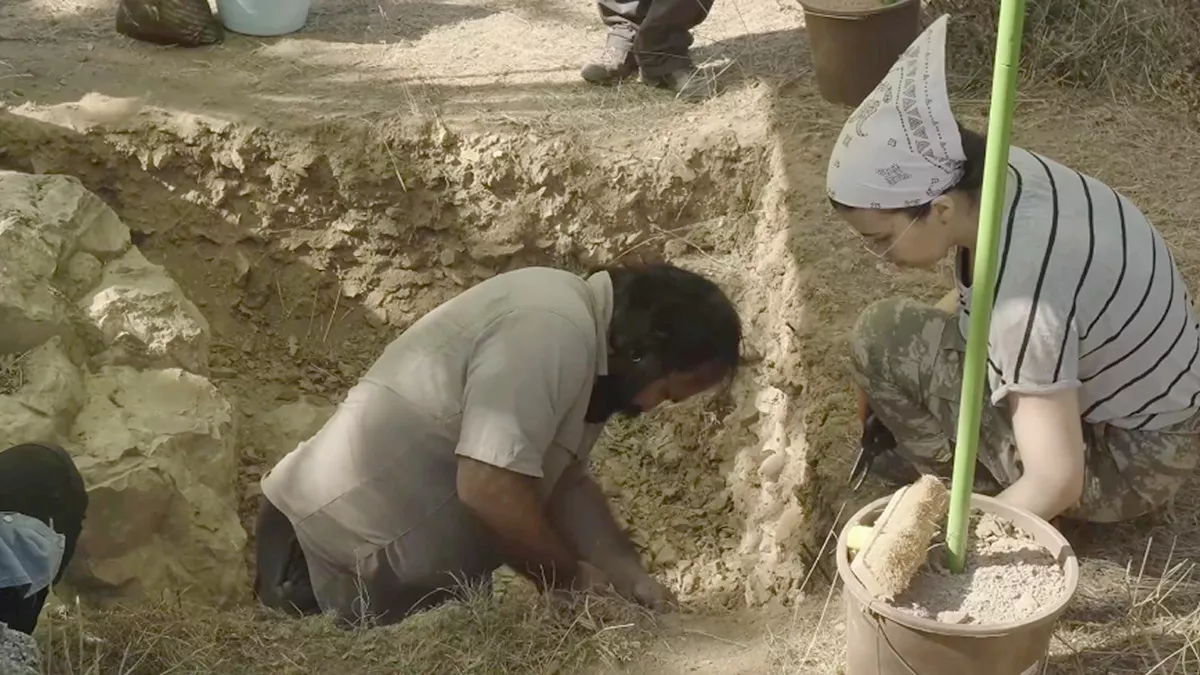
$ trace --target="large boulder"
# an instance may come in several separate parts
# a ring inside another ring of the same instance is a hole
[[[69,304],[65,295],[49,281],[62,265],[78,252],[86,253],[100,260],[112,259],[130,247],[130,232],[109,207],[72,177],[33,175],[0,170],[0,326],[0,353],[22,352],[41,344],[52,336],[70,334]]]
[[[206,597],[218,601],[238,598],[248,586],[242,555],[247,538],[235,511],[236,462],[232,407],[207,379],[179,369],[147,370],[108,366],[86,379],[87,402],[75,421],[71,446],[78,451],[76,461],[88,485],[90,499],[88,521],[80,541],[80,564],[72,566],[69,581],[75,586],[121,597],[156,597],[200,585]]]
[[[92,600],[132,601],[177,593],[217,601],[243,596],[249,585],[243,558],[246,535],[237,518],[237,463],[232,407],[206,377],[210,326],[163,267],[149,262],[130,242],[130,233],[113,211],[72,177],[0,172],[0,368],[0,440],[8,444],[40,440],[58,441],[73,454],[88,487],[91,503],[77,553],[65,577],[67,590]]]

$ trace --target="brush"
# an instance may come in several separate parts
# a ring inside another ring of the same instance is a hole
[[[895,492],[873,525],[853,527],[848,534],[848,548],[856,553],[850,569],[867,590],[877,598],[890,601],[905,591],[921,567],[927,560],[929,547],[937,533],[948,506],[948,491],[939,479],[930,475],[924,475],[915,482],[901,488]]]

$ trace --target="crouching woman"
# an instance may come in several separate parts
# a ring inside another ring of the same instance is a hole
[[[1124,521],[1166,505],[1190,475],[1200,457],[1200,332],[1188,292],[1164,239],[1132,202],[1104,183],[1035,153],[1012,146],[1006,180],[979,443],[979,461],[999,484],[999,499],[1049,519],[1060,516],[1099,522]],[[852,336],[853,376],[875,414],[896,439],[895,452],[922,472],[950,475],[967,331],[985,149],[984,138],[960,126],[950,110],[945,77],[945,15],[926,29],[846,124],[829,161],[827,191],[836,211],[876,254],[899,266],[930,267],[954,253],[956,290],[935,307],[903,299],[881,299],[861,313]]]

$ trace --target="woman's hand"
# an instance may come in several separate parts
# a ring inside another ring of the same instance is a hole
[[[1014,434],[1023,469],[1022,476],[997,497],[1002,501],[1032,512],[1049,521],[1080,501],[1083,493],[1085,476],[1085,448],[1077,386],[1066,390],[1047,394],[1022,394],[1014,392],[1009,394]]]

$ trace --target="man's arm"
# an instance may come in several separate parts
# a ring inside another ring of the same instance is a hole
[[[1023,469],[1023,476],[997,497],[1004,502],[1030,511],[1049,521],[1078,502],[1083,493],[1085,474],[1085,451],[1077,386],[1055,393],[1040,395],[1010,393],[1014,434]]]
[[[459,457],[456,482],[459,499],[484,525],[493,536],[495,545],[505,560],[514,570],[532,580],[540,588],[576,588],[582,583],[585,588],[590,580],[581,577],[581,570],[575,556],[552,526],[543,509],[538,492],[538,479],[494,466],[466,457]]]
[[[589,475],[583,462],[577,461],[569,465],[558,480],[550,499],[549,508],[551,522],[580,558],[593,564],[606,574],[618,592],[627,597],[651,606],[661,606],[674,601],[669,591],[650,576],[642,565],[639,554],[629,538],[615,520],[603,491]]]

